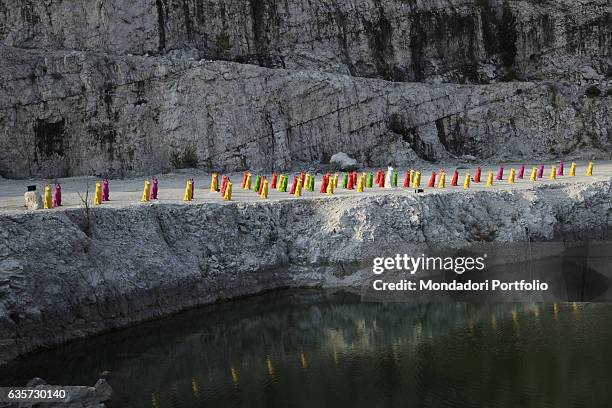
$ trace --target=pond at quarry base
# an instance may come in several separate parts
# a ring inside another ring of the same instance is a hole
[[[112,407],[421,407],[610,407],[612,376],[612,304],[560,303],[556,304],[382,303],[363,303],[359,295],[345,291],[313,290],[273,291],[259,296],[196,309],[168,318],[32,355],[0,369],[0,382],[4,385],[22,385],[35,376],[42,377],[50,383],[69,385],[93,385],[103,371],[114,390]]]

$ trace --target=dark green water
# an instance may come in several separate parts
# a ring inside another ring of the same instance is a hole
[[[484,305],[453,303],[442,304],[362,303],[358,296],[345,292],[313,291],[302,290],[270,293],[257,297],[194,310],[163,320],[34,355],[0,370],[1,385],[21,385],[36,375],[52,383],[68,385],[94,384],[101,372],[108,371],[108,380],[115,390],[112,407],[509,407],[603,407],[612,407],[612,305],[580,304],[508,304]]]

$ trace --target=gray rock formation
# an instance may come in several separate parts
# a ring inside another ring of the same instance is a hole
[[[608,0],[545,0],[536,2],[525,0],[370,0],[334,1],[325,0],[280,2],[273,0],[142,0],[137,2],[126,0],[103,1],[99,0],[64,1],[2,0],[0,4],[0,42],[15,47],[105,51],[114,54],[166,54],[253,63],[268,67],[294,69],[312,69],[399,81],[458,81],[479,82],[516,77],[533,79],[566,77],[570,74],[587,78],[611,74],[610,53],[612,49],[612,6]]]
[[[345,153],[340,152],[333,155],[330,160],[330,165],[332,169],[337,170],[347,171],[354,170],[359,166],[357,160],[350,157]]]
[[[609,157],[612,151],[611,98],[612,6],[608,0],[552,0],[534,1],[470,0],[418,0],[288,1],[281,4],[272,0],[228,1],[224,0],[62,1],[0,0],[0,175],[5,177],[58,176],[97,174],[120,176],[195,165],[210,170],[283,169],[326,164],[332,154],[342,150],[369,166],[401,165],[416,159],[434,161],[470,154],[479,160],[530,157],[557,157],[569,155]],[[421,84],[382,81],[363,77],[400,81],[417,81]],[[513,80],[495,85],[463,85]]]
[[[540,158],[571,154],[609,158],[612,151],[612,96],[587,97],[584,86],[537,82],[518,82],[474,86],[446,84],[397,83],[310,71],[304,72],[262,68],[243,64],[172,59],[164,57],[120,57],[80,52],[45,52],[4,48],[0,51],[5,58],[0,61],[0,174],[6,177],[59,176],[86,174],[109,174],[115,176],[164,170],[191,154],[199,166],[210,170],[283,169],[328,162],[332,154],[342,150],[366,166],[404,165],[418,159],[435,161],[469,153],[483,159]],[[607,82],[599,85],[603,90],[610,86]]]
[[[612,226],[612,180],[561,186],[544,186],[528,190],[464,192],[407,196],[394,193],[373,196],[190,205],[143,205],[120,209],[96,208],[89,224],[82,210],[0,215],[0,363],[33,350],[169,314],[196,305],[281,287],[324,286],[358,286],[372,274],[372,258],[400,253],[419,254],[440,248],[456,249],[470,247],[474,244],[489,245],[487,251],[510,251],[504,256],[489,256],[489,262],[521,261],[529,254],[522,242],[594,234],[600,237]]]

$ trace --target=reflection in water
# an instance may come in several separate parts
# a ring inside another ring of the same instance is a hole
[[[409,407],[607,407],[612,404],[609,386],[612,382],[612,306],[576,303],[482,305],[458,303],[435,304],[379,303],[362,303],[358,296],[345,292],[303,290],[270,293],[262,296],[194,310],[166,319],[35,355],[0,370],[0,382],[4,385],[20,385],[36,375],[58,384],[93,384],[103,371],[109,371],[108,379],[115,391],[113,407]]]

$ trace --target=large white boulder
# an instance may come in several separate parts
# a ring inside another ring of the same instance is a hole
[[[353,170],[357,168],[357,160],[350,157],[345,153],[340,152],[333,155],[330,160],[330,164],[334,169],[343,170]]]

